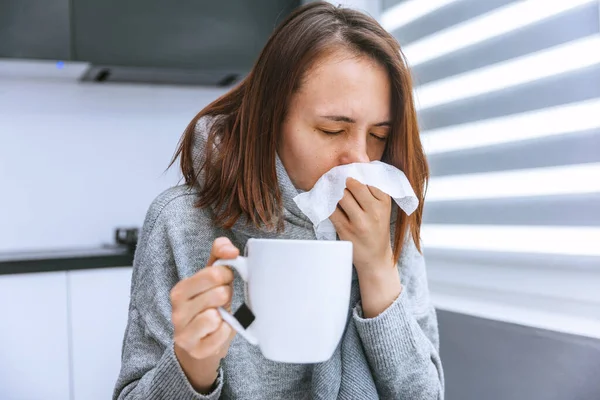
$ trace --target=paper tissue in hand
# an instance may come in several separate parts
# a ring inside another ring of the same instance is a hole
[[[338,203],[343,196],[347,178],[351,177],[364,184],[375,187],[392,197],[399,207],[408,215],[412,214],[418,206],[418,200],[405,174],[394,166],[378,161],[373,161],[369,163],[355,163],[334,167],[320,178],[310,191],[297,195],[294,200],[298,207],[313,223],[317,239],[336,240],[336,231],[329,218],[336,208]]]

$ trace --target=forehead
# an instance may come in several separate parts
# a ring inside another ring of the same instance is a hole
[[[363,114],[368,113],[372,114],[376,112],[384,119],[389,113],[391,98],[391,86],[388,74],[384,67],[375,61],[363,55],[356,55],[348,53],[335,53],[323,57],[307,70],[300,88],[296,95],[298,101],[313,111]]]

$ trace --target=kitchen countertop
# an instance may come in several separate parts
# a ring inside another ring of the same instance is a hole
[[[10,252],[0,253],[0,275],[27,273],[61,271],[131,266],[132,266],[134,253],[130,247],[122,245],[113,245],[90,248],[84,248],[57,250]]]

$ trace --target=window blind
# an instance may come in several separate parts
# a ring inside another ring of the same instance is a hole
[[[380,21],[399,41],[413,74],[421,134],[432,172],[426,201],[422,234],[433,301],[438,308],[528,325],[600,338],[600,2],[596,0],[382,0]]]

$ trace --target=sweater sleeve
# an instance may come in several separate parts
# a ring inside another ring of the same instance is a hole
[[[126,400],[140,399],[151,400],[165,399],[214,400],[219,398],[223,385],[223,371],[219,369],[217,382],[212,392],[206,395],[200,394],[191,386],[174,353],[171,317],[170,290],[180,278],[176,267],[175,252],[168,236],[168,218],[163,210],[173,198],[162,196],[153,202],[146,216],[134,258],[131,292],[128,320],[123,342],[121,368],[114,390],[113,399]]]
[[[354,309],[353,319],[363,346],[380,398],[385,399],[401,399],[444,400],[444,377],[439,352],[439,339],[436,313],[430,301],[424,259],[411,241],[405,244],[405,249],[398,265],[403,286],[402,292],[394,302],[378,316],[368,319],[364,319],[360,302]]]

